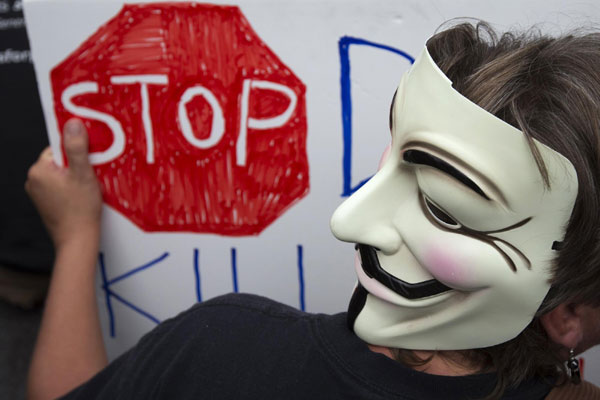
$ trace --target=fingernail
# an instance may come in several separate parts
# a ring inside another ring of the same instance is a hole
[[[65,125],[65,135],[72,137],[81,134],[82,131],[80,122],[75,120],[69,120]]]

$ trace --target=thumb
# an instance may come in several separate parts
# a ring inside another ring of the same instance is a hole
[[[89,145],[87,131],[81,120],[72,118],[64,126],[63,131],[64,133],[63,138],[64,146],[70,170],[77,175],[84,175],[90,172],[91,168],[88,157],[88,147]]]

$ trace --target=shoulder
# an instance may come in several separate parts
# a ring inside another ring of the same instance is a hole
[[[263,311],[273,313],[293,314],[299,316],[305,314],[305,313],[295,308],[265,297],[253,294],[241,293],[232,293],[216,297],[205,302],[196,304],[193,308],[212,307],[220,307],[224,306],[229,307],[241,308],[254,311]]]
[[[577,400],[581,399],[592,400],[600,400],[600,388],[589,382],[583,381],[580,385],[568,384],[553,389],[547,397],[546,400]]]
[[[222,337],[227,337],[231,335],[238,335],[244,332],[250,335],[256,332],[270,327],[300,323],[312,317],[312,315],[289,306],[261,296],[249,294],[227,294],[195,305],[189,309],[170,319],[165,321],[147,335],[142,341],[153,340],[157,336],[183,336],[189,339],[194,338],[198,340],[208,336],[212,339]]]
[[[266,298],[247,294],[228,294],[197,304],[173,318],[163,322],[141,339],[136,346],[112,363],[89,382],[72,393],[76,399],[103,398],[143,399],[152,398],[220,398],[209,395],[225,385],[231,390],[235,390],[237,384],[230,384],[235,377],[254,376],[247,371],[263,371],[271,366],[280,370],[293,352],[305,351],[310,334],[310,322],[315,316]],[[299,346],[290,346],[291,342]]]
[[[198,303],[171,320],[190,318],[194,318],[196,314],[213,314],[224,315],[221,313],[249,314],[256,316],[262,316],[276,318],[304,318],[310,315],[295,308],[264,297],[252,294],[230,294],[219,296],[204,302]]]

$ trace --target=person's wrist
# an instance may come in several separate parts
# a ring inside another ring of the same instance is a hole
[[[75,230],[71,230],[67,233],[63,234],[58,234],[55,240],[55,249],[58,254],[65,251],[79,251],[91,249],[96,249],[93,251],[96,251],[99,245],[100,235],[100,223],[92,222],[90,223],[83,224]]]

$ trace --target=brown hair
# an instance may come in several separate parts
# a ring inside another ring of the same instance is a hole
[[[583,303],[600,307],[600,185],[600,67],[600,33],[574,33],[554,38],[532,31],[520,34],[506,33],[498,35],[484,22],[459,24],[435,34],[426,44],[432,57],[453,83],[453,87],[476,104],[524,132],[543,178],[549,188],[552,184],[533,138],[554,149],[569,159],[577,171],[579,187],[576,201],[561,248],[553,262],[552,286],[538,313],[538,317],[564,302]],[[539,321],[536,317],[520,335],[506,343],[486,348],[448,354],[449,358],[459,357],[478,367],[481,372],[496,371],[498,378],[497,386],[489,398],[500,398],[506,388],[518,386],[523,380],[535,377],[550,378],[559,383],[566,379],[563,361],[558,357],[558,346],[550,341]],[[398,358],[410,364],[419,363],[405,351],[399,351]]]

